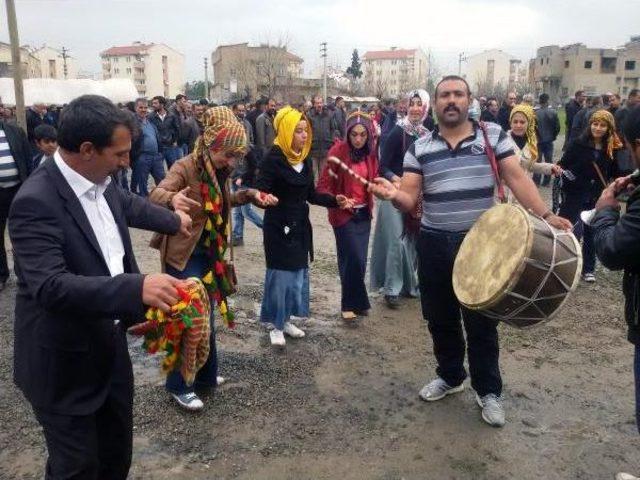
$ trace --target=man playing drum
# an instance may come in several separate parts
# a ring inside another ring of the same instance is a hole
[[[370,190],[379,198],[391,200],[396,207],[405,212],[412,211],[422,196],[422,213],[420,237],[418,242],[419,278],[423,316],[427,321],[433,341],[437,365],[437,378],[422,388],[418,394],[424,401],[435,401],[462,390],[466,372],[464,367],[465,343],[460,321],[461,312],[467,336],[471,382],[485,422],[496,427],[504,426],[505,416],[501,401],[502,383],[498,363],[499,353],[497,321],[462,307],[454,294],[452,283],[452,269],[457,252],[466,234],[480,215],[494,205],[495,176],[485,145],[485,136],[479,124],[469,119],[470,91],[467,81],[457,76],[446,76],[436,86],[435,106],[438,122],[435,130],[416,142],[405,154],[403,181],[399,189],[385,179],[378,178]],[[529,176],[520,166],[512,141],[498,125],[489,123],[486,127],[486,134],[498,164],[499,174],[521,205],[559,229],[568,230],[572,227],[568,220],[555,216],[546,206]]]

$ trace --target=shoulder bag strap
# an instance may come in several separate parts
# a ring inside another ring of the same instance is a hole
[[[498,198],[501,204],[506,202],[506,198],[503,185],[500,177],[498,165],[494,150],[490,143],[487,132],[485,123],[481,121],[479,124],[481,130],[483,134],[485,145],[485,152],[488,158],[495,178],[497,188]]]
[[[592,163],[593,166],[604,188],[607,188],[608,185],[601,170],[597,164],[595,160],[593,160]]]

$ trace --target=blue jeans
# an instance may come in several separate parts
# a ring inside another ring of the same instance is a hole
[[[115,174],[116,178],[120,184],[121,187],[125,190],[129,190],[129,186],[128,179],[127,175],[128,169],[124,168],[122,168]]]
[[[640,345],[635,345],[634,366],[635,390],[636,406],[636,422],[639,433],[640,431]]]
[[[464,366],[465,352],[465,337],[462,330],[461,319],[466,333],[466,343],[472,387],[481,396],[491,393],[501,395],[502,383],[499,365],[498,321],[461,306],[453,290],[452,279],[453,265],[458,251],[465,236],[464,232],[449,232],[421,229],[418,243],[419,283],[423,316],[427,322],[433,341],[433,349],[437,362],[436,374],[451,386],[461,385],[467,375]]]
[[[261,230],[263,227],[263,218],[253,210],[251,202],[244,205],[235,207],[232,209],[233,221],[233,230],[232,235],[233,239],[242,239],[244,230],[244,218],[246,218]],[[235,185],[235,183],[232,183],[232,191],[235,192],[242,188]]]
[[[538,162],[553,163],[553,153],[554,147],[553,142],[539,142],[538,145],[539,155]],[[550,184],[551,177],[547,175],[533,174],[533,181],[536,185],[541,184],[542,186],[546,186]],[[540,181],[542,177],[542,183]]]
[[[148,196],[148,180],[149,174],[151,174],[157,186],[165,176],[165,172],[163,162],[163,157],[157,153],[141,153],[139,157],[135,161],[132,170],[131,191],[139,194],[144,197]]]
[[[160,147],[160,152],[165,161],[167,165],[167,169],[170,169],[174,162],[178,160],[183,157],[183,150],[181,146],[168,146],[164,147]]]
[[[212,304],[210,323],[211,321],[210,350],[208,358],[202,368],[197,372],[194,384],[188,387],[179,371],[170,372],[167,376],[166,383],[166,389],[170,392],[179,395],[191,392],[196,388],[214,389],[216,385],[218,367],[214,325],[214,305]],[[180,279],[185,279],[191,277],[195,277],[202,278],[206,272],[210,261],[202,248],[197,246],[188,262],[184,270],[180,271],[169,265],[165,265],[166,269],[166,273]]]

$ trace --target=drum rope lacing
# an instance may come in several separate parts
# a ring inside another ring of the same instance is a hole
[[[495,315],[489,310],[483,312],[484,315],[494,319],[501,320],[513,324],[509,321],[513,319],[521,312],[530,307],[535,308],[544,318],[543,322],[549,321],[554,315],[548,315],[539,308],[535,302],[542,300],[550,300],[563,297],[573,288],[569,285],[555,273],[555,267],[579,261],[577,256],[569,259],[556,262],[556,255],[558,243],[558,239],[562,236],[570,236],[570,233],[556,231],[545,219],[530,212],[535,217],[539,219],[546,225],[548,230],[553,234],[553,240],[552,257],[549,265],[537,260],[525,257],[524,262],[532,266],[541,270],[548,269],[539,285],[533,293],[532,297],[526,297],[515,292],[507,291],[506,295],[526,301],[525,303],[506,315]],[[566,290],[566,292],[543,297],[538,296],[552,274]],[[518,317],[519,320],[528,320],[540,322],[538,317]],[[554,313],[560,310],[561,305],[552,312]],[[565,244],[559,244],[565,249]]]

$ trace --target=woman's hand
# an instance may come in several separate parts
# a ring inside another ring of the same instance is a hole
[[[272,206],[276,206],[280,200],[276,196],[260,191],[256,189],[248,189],[247,192],[248,196],[253,204],[261,208],[266,208]]]
[[[197,208],[201,207],[200,203],[188,197],[187,195],[190,190],[190,187],[187,187],[182,190],[178,192],[173,196],[171,200],[171,204],[175,211],[182,211],[188,213],[191,208]]]
[[[556,177],[560,177],[561,176],[563,171],[562,167],[556,164],[553,164],[551,167],[551,171],[552,175]]]
[[[340,209],[347,209],[352,208],[354,207],[354,203],[352,199],[347,198],[345,195],[340,194],[335,197],[337,202]]]
[[[399,190],[395,185],[395,184],[382,177],[377,177],[369,184],[368,191],[377,197],[383,200],[394,200]]]

